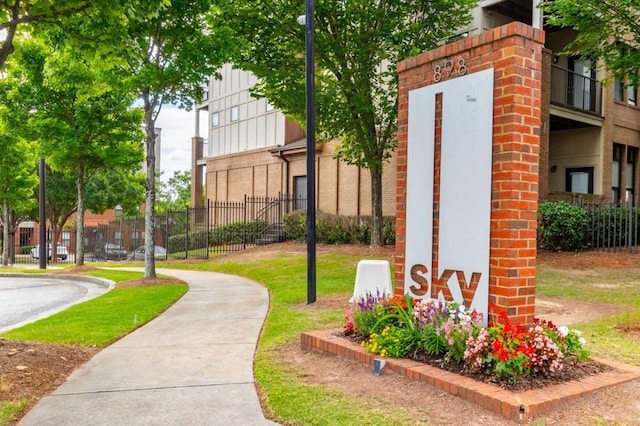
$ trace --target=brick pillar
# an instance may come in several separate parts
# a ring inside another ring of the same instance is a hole
[[[203,158],[203,145],[204,139],[198,136],[192,137],[192,156],[191,179],[191,207],[203,207],[203,170],[204,166],[198,164],[199,159]]]
[[[408,113],[408,92],[435,83],[434,76],[446,63],[455,63],[461,58],[468,74],[494,68],[493,132],[492,151],[489,288],[489,302],[495,304],[494,312],[506,311],[511,320],[524,324],[532,324],[535,311],[535,278],[536,242],[542,97],[542,59],[544,32],[518,22],[514,22],[444,46],[398,63],[399,81],[399,111],[397,185],[395,287],[396,293],[404,293],[406,233],[412,231],[406,228]],[[456,73],[445,74],[438,72],[436,80],[458,78]],[[433,284],[441,285],[433,267],[429,269]],[[437,235],[437,221],[432,232]],[[432,255],[437,263],[437,253]]]

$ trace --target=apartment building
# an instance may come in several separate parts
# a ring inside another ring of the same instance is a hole
[[[637,97],[637,88],[629,87],[622,80],[603,85],[608,73],[583,58],[567,56],[560,53],[575,36],[574,30],[545,26],[542,14],[537,7],[539,0],[482,0],[472,12],[472,22],[458,33],[458,38],[477,34],[513,21],[519,21],[546,30],[546,49],[543,56],[542,116],[539,190],[541,199],[573,199],[600,200],[619,203],[631,202],[637,205],[640,201],[639,191],[638,154],[640,147],[640,110]],[[273,109],[265,99],[253,99],[248,90],[256,81],[252,75],[225,65],[221,71],[222,80],[211,80],[207,89],[207,99],[197,108],[208,116],[207,135],[193,137],[193,187],[192,205],[199,204],[204,177],[206,198],[212,200],[240,200],[245,195],[276,195],[280,193],[305,196],[306,183],[306,143],[303,130],[277,110]],[[370,189],[368,172],[339,162],[332,157],[337,142],[316,146],[317,208],[328,212],[353,215],[370,214]],[[395,158],[386,165],[383,188],[383,214],[393,214],[395,210]]]
[[[514,21],[520,21],[545,30],[546,40],[543,61],[543,84],[540,175],[540,199],[574,199],[579,196],[588,201],[592,199],[618,203],[633,202],[636,206],[640,200],[637,189],[640,182],[637,164],[640,145],[640,109],[637,100],[637,88],[629,87],[623,81],[612,81],[607,86],[601,83],[609,77],[606,71],[582,57],[562,55],[562,51],[576,36],[576,31],[543,25],[543,17],[537,6],[539,0],[483,0],[474,11],[472,23],[464,31],[470,35]]]
[[[207,98],[198,108],[197,121],[203,111],[208,118],[208,130],[206,136],[197,135],[193,139],[192,162],[192,206],[202,203],[202,183],[204,178],[206,199],[218,201],[241,201],[246,196],[265,196],[292,195],[298,197],[306,197],[306,142],[304,130],[280,111],[272,107],[266,99],[255,99],[248,93],[257,80],[251,73],[235,69],[228,63],[220,69],[221,80],[211,79],[207,88]],[[318,143],[315,148],[316,164],[316,201],[318,209],[330,213],[346,215],[371,215],[370,175],[368,171],[342,163],[334,158],[337,141],[327,143]],[[383,211],[385,215],[395,215],[395,160],[386,165],[383,177]]]

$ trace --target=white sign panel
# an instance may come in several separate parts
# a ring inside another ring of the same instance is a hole
[[[487,315],[490,236],[492,145],[493,107],[493,68],[409,92],[408,128],[405,277],[405,293],[424,298],[442,298],[443,294],[434,294],[432,284],[434,245],[437,249],[438,268],[436,276],[447,282],[451,297],[456,301]],[[441,152],[439,165],[434,164],[436,94],[442,94]],[[439,191],[439,231],[433,240],[434,171],[438,165],[440,170]]]

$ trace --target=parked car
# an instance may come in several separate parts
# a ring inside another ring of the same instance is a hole
[[[132,253],[131,260],[145,260],[145,246],[140,246]],[[166,259],[167,254],[166,249],[160,246],[154,246],[154,257],[157,259]]]
[[[113,260],[123,260],[127,259],[128,255],[127,251],[120,245],[115,243],[105,243],[103,248],[97,248],[95,253],[94,258],[98,259]]]
[[[57,244],[57,256],[58,260],[67,260],[69,254],[67,248],[61,244]],[[38,245],[37,245],[31,249],[31,257],[35,259],[39,259],[40,250]],[[51,247],[49,244],[48,251],[48,260],[51,260],[52,253],[51,252]]]

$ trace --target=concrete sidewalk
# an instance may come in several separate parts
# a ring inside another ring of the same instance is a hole
[[[21,421],[20,425],[252,425],[276,424],[265,419],[258,401],[253,375],[253,358],[255,346],[268,309],[268,293],[265,288],[247,279],[218,273],[170,270],[158,270],[159,273],[177,277],[189,283],[191,289],[177,303],[153,321],[101,351],[83,367],[72,374],[66,382],[50,395],[42,399]]]

